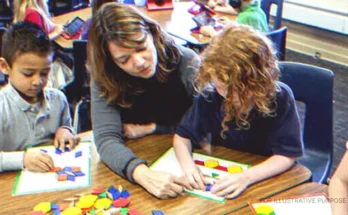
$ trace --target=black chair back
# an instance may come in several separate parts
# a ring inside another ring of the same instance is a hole
[[[297,160],[299,163],[309,168],[312,173],[313,182],[325,183],[327,179],[331,166],[333,153],[333,87],[334,75],[332,71],[323,68],[299,63],[289,62],[279,62],[281,74],[280,80],[289,86],[293,91],[296,100],[303,102],[306,106],[304,120],[303,138],[305,150],[305,155]]]
[[[5,74],[0,70],[0,85],[6,84],[7,82],[7,78]],[[6,28],[2,27],[0,27],[0,54],[1,56],[2,44],[2,37],[6,30]]]
[[[282,27],[282,28],[272,31],[266,33],[267,36],[271,39],[275,46],[276,47],[278,59],[281,61],[283,61],[285,60],[286,48],[287,28],[288,27]]]
[[[283,1],[285,0],[261,0],[261,7],[262,9],[265,13],[267,17],[267,21],[269,24],[271,6],[273,5],[273,4],[277,6],[276,16],[275,18],[275,22],[273,26],[270,26],[271,29],[269,30],[275,30],[280,28],[281,26],[282,17],[283,5]]]

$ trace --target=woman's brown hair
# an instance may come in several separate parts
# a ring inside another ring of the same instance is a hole
[[[136,83],[136,79],[130,77],[127,73],[122,70],[113,62],[108,49],[108,42],[113,42],[120,46],[127,48],[136,48],[144,43],[148,35],[152,37],[157,53],[158,62],[155,77],[159,82],[166,82],[168,74],[174,70],[180,59],[180,54],[179,50],[175,45],[173,41],[161,28],[159,24],[143,15],[131,6],[125,5],[114,2],[103,4],[93,17],[88,37],[88,57],[87,66],[91,72],[94,81],[101,91],[101,96],[106,98],[107,103],[114,103],[123,107],[129,107],[133,104],[126,98],[126,94],[138,93],[144,91],[144,87]],[[133,35],[141,35],[136,37]]]
[[[270,40],[260,32],[255,30],[248,26],[242,26],[235,25],[226,27],[220,34],[218,34],[202,55],[202,62],[199,73],[196,80],[196,90],[204,94],[205,90],[210,87],[212,76],[227,87],[227,95],[224,104],[225,116],[222,125],[221,135],[224,139],[224,132],[228,130],[227,122],[233,120],[239,129],[250,129],[250,123],[248,120],[250,108],[254,107],[259,112],[267,116],[274,116],[276,107],[275,99],[279,69],[278,68],[276,53]],[[233,94],[239,96],[240,104],[237,105],[233,103]]]

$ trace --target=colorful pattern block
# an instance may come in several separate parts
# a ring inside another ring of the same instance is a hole
[[[71,152],[70,147],[65,146],[64,149],[65,152],[70,152],[70,150]]]
[[[109,187],[108,191],[112,197],[113,200],[116,200],[120,198],[121,197],[121,193],[114,187],[113,186]]]
[[[231,173],[238,173],[243,171],[242,167],[238,166],[232,166],[228,167],[228,172]]]
[[[75,176],[73,175],[68,175],[67,178],[69,181],[75,181]]]
[[[79,171],[77,172],[73,172],[73,173],[76,177],[85,176],[85,174],[83,172]]]
[[[40,211],[44,213],[46,213],[50,211],[51,209],[51,202],[42,202],[38,204],[34,207],[34,211]]]
[[[128,215],[128,213],[129,209],[127,208],[121,208],[120,213],[122,215]]]
[[[204,162],[199,160],[194,160],[195,164],[199,165],[204,166]]]
[[[110,199],[106,198],[103,198],[99,199],[95,202],[94,207],[97,209],[109,209],[112,204],[112,201]]]
[[[124,190],[123,192],[122,190],[121,197],[126,198],[127,198],[131,195],[130,194],[127,190]]]
[[[228,168],[223,166],[219,166],[221,165],[214,167],[214,169],[217,169],[222,171],[226,171],[227,173],[228,169]]]
[[[68,180],[68,175],[65,173],[58,173],[57,171],[56,177],[58,181],[64,181]]]
[[[128,215],[141,215],[136,209],[132,208],[130,210],[129,208]]]
[[[210,191],[213,185],[210,184],[205,187],[205,191]]]
[[[93,188],[92,194],[98,195],[104,192],[106,190],[103,188]]]
[[[215,160],[208,160],[204,162],[204,166],[211,168],[215,168],[215,167],[219,166],[219,162]]]
[[[62,215],[82,215],[82,210],[79,208],[75,207],[71,207],[69,208],[68,208],[64,211],[60,214]]]
[[[62,153],[62,151],[58,148],[56,148],[55,151],[56,154],[61,155]]]
[[[213,172],[212,175],[212,177],[216,179],[220,178],[219,174]]]
[[[44,149],[40,149],[41,152],[47,153],[48,151]]]
[[[269,205],[262,205],[258,206],[255,210],[257,214],[258,215],[275,215],[274,209]]]
[[[152,210],[152,215],[164,215],[164,212],[160,210]]]
[[[82,151],[79,151],[75,153],[75,158],[82,156]]]
[[[127,199],[120,197],[122,198],[120,198],[117,200],[113,201],[113,206],[116,207],[127,207],[130,203],[131,202]]]

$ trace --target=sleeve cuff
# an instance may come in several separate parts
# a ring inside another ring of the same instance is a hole
[[[76,133],[72,127],[68,126],[62,126],[59,128],[63,128],[69,130],[72,134],[76,135]]]
[[[134,181],[133,174],[134,170],[138,165],[143,164],[147,165],[147,162],[144,160],[140,158],[136,158],[132,160],[131,160],[126,167],[124,175],[133,183],[137,183]]]
[[[17,170],[23,169],[23,163],[24,155],[24,151],[21,151],[17,152],[4,152],[0,153],[2,154],[2,171]]]
[[[156,124],[156,128],[154,132],[156,134],[173,134],[174,132],[174,126],[170,125],[160,124]]]

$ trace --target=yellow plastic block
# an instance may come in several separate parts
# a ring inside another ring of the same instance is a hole
[[[82,215],[82,210],[79,208],[75,207],[72,207],[68,208],[61,213],[61,215]]]
[[[242,172],[243,171],[242,167],[238,166],[231,166],[229,167],[228,168],[228,172],[231,173],[235,173]]]
[[[204,166],[211,168],[213,168],[217,166],[219,166],[219,162],[215,160],[208,160],[204,162]]]
[[[90,194],[91,195],[82,196],[80,199],[76,204],[77,207],[80,208],[89,208],[94,205],[95,201],[97,200],[98,196]]]
[[[122,187],[123,186],[119,185],[118,188],[117,188],[120,193],[122,192]]]
[[[101,198],[103,199],[98,199],[94,205],[95,208],[98,209],[109,209],[112,203],[112,201],[110,199],[106,198]]]
[[[274,209],[269,205],[260,205],[255,209],[257,214],[258,215],[275,215]]]
[[[41,212],[46,213],[50,211],[51,211],[51,202],[42,202],[40,203],[34,207],[34,211],[43,211]]]

